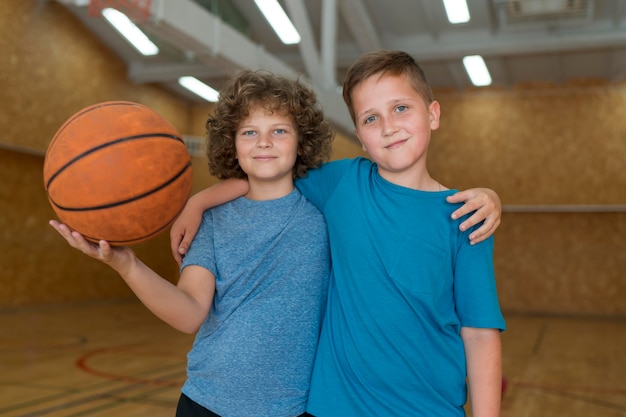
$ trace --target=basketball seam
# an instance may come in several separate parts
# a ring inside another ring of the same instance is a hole
[[[84,207],[64,207],[51,200],[51,203],[58,208],[65,211],[76,212],[98,210],[116,207],[122,205],[139,200],[160,190],[166,187],[174,182],[184,174],[187,170],[191,168],[191,162],[188,162],[177,174],[164,183],[139,195],[113,203],[104,204],[104,205]]]
[[[180,137],[173,135],[161,133],[149,133],[147,134],[136,135],[118,139],[114,141],[108,142],[83,152],[73,158],[56,171],[48,180],[46,184],[46,189],[49,189],[54,179],[60,175],[65,170],[74,163],[84,157],[90,154],[125,141],[155,137],[167,138],[176,140],[182,143],[185,143]]]
[[[164,231],[182,211],[182,209],[173,216],[158,229],[139,237],[136,237],[132,239],[120,240],[108,240],[109,243],[114,246],[118,245],[125,245],[137,243],[144,241],[150,238],[158,235]],[[96,238],[91,238],[94,240]]]

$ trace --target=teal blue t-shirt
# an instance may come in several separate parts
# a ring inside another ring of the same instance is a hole
[[[460,332],[461,326],[504,329],[505,325],[498,301],[492,260],[493,238],[473,246],[469,244],[469,231],[463,233],[458,230],[459,221],[451,220],[450,215],[458,206],[446,202],[445,198],[455,191],[425,192],[397,186],[380,177],[375,164],[365,158],[330,162],[296,182],[298,189],[325,215],[331,244],[332,271],[327,308],[314,368],[307,411],[317,417],[385,416],[461,416],[467,399],[465,354]]]

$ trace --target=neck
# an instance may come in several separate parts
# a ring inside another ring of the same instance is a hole
[[[275,181],[271,182],[267,182],[251,180],[249,182],[250,187],[248,193],[246,193],[244,197],[253,200],[261,201],[266,200],[274,200],[285,196],[291,193],[294,189],[293,181],[290,178],[289,181],[284,181],[277,184]]]
[[[379,169],[379,174],[387,181],[396,185],[415,190],[433,192],[447,190],[447,188],[443,186],[437,181],[431,177],[427,171],[425,171],[419,175],[410,175],[405,172],[398,173],[391,171],[383,171]]]

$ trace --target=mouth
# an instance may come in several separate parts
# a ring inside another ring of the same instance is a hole
[[[256,156],[252,159],[263,162],[264,161],[270,161],[276,159],[276,157],[274,156],[263,155],[259,156]]]
[[[402,140],[398,140],[393,142],[386,146],[385,147],[386,149],[390,149],[392,150],[400,147],[405,143],[406,143],[408,139],[404,139]]]

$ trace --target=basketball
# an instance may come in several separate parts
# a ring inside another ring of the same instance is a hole
[[[46,151],[43,169],[44,183],[49,202],[61,221],[91,241],[105,240],[117,246],[134,244],[151,239],[167,228],[182,210],[191,192],[192,180],[191,159],[181,136],[171,124],[153,109],[137,103],[121,101],[111,101],[93,105],[81,110],[68,119],[55,134]]]

